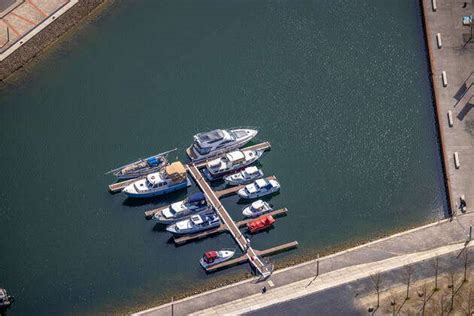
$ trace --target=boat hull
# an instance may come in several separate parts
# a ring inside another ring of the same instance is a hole
[[[186,213],[179,217],[167,218],[161,214],[161,212],[156,214],[153,218],[159,223],[167,225],[173,224],[179,221],[184,220],[188,218],[193,215],[206,213],[212,210],[212,207],[208,206],[206,206],[193,210],[185,211]]]
[[[189,229],[187,230],[183,230],[177,231],[172,227],[167,227],[167,231],[171,233],[176,236],[190,235],[193,234],[212,229],[217,228],[222,224],[219,222],[216,223],[208,226],[202,227]],[[173,224],[169,226],[173,226],[175,224]]]
[[[130,198],[149,198],[164,195],[178,190],[187,188],[187,187],[191,186],[191,182],[188,177],[186,177],[186,181],[170,186],[169,186],[158,191],[158,190],[134,193],[132,193],[124,191],[125,194]]]
[[[236,180],[230,179],[230,176],[223,177],[226,184],[232,186],[243,185],[248,184],[264,176],[263,172],[260,170],[259,170],[258,174],[250,178]]]
[[[276,188],[274,189],[263,192],[257,192],[253,194],[246,194],[244,190],[243,192],[243,189],[237,193],[240,198],[245,199],[249,199],[247,200],[259,198],[261,197],[270,195],[278,193],[280,189],[278,188]]]

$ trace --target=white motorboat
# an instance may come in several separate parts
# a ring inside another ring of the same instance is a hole
[[[262,155],[264,151],[244,150],[240,150],[236,151],[230,152],[221,157],[210,161],[206,164],[206,167],[203,172],[208,180],[215,180],[220,178],[229,173],[231,173],[241,169],[253,163],[259,159]]]
[[[279,182],[275,179],[267,180],[269,179],[259,179],[254,182],[245,186],[245,187],[239,190],[237,194],[244,199],[252,199],[275,193],[280,190],[280,186]]]
[[[254,166],[250,166],[241,171],[224,177],[224,181],[229,185],[238,185],[247,184],[257,179],[261,178],[265,175],[264,174],[261,170]]]
[[[193,162],[201,161],[225,152],[237,149],[243,146],[257,135],[258,131],[253,129],[218,129],[207,132],[201,133],[194,135],[194,142],[186,151],[188,155]]]
[[[166,230],[171,233],[175,235],[183,235],[195,233],[203,231],[210,229],[219,227],[221,224],[220,218],[218,217],[217,213],[214,212],[193,215],[186,219],[167,226]]]
[[[184,218],[184,217],[212,210],[212,208],[208,204],[205,195],[201,192],[197,192],[185,200],[178,202],[172,204],[158,212],[152,217],[160,223],[165,224],[171,224]]]
[[[207,251],[200,260],[200,263],[202,267],[206,269],[211,266],[221,263],[230,259],[234,256],[236,250],[232,249],[225,248],[218,251]]]
[[[257,200],[250,205],[244,208],[242,214],[246,217],[257,217],[264,214],[272,211],[273,209],[271,205],[267,202],[261,200]]]
[[[124,193],[133,198],[144,198],[157,196],[172,192],[189,187],[191,183],[186,174],[186,170],[181,162],[175,162],[163,168],[160,172],[148,174],[144,179],[141,179],[132,183],[123,189]]]

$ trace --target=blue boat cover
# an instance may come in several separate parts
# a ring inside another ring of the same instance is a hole
[[[191,203],[195,203],[200,202],[204,200],[205,200],[205,196],[202,192],[198,192],[196,193],[195,193],[188,198],[188,202]]]
[[[159,165],[159,162],[157,158],[155,157],[151,157],[147,159],[147,162],[150,167],[155,167]]]

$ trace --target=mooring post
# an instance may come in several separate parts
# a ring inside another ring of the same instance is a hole
[[[172,297],[171,300],[171,316],[175,315],[174,314],[174,297]]]
[[[320,256],[318,252],[317,257],[317,267],[316,276],[320,275],[319,274],[319,258]]]

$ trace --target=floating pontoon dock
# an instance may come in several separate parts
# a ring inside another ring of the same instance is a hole
[[[199,239],[205,238],[212,235],[222,233],[228,231],[226,224],[221,224],[220,227],[213,229],[194,234],[182,236],[183,237],[175,237],[174,242],[179,245],[192,241]],[[264,214],[267,215],[271,215],[275,217],[283,216],[287,214],[287,209],[283,208]],[[238,228],[245,226],[249,222],[257,218],[250,218],[234,223]]]
[[[281,245],[261,251],[255,249],[256,254],[263,257],[268,256],[275,254],[292,249],[297,248],[298,244],[297,240],[292,242]],[[245,254],[237,258],[233,259],[211,266],[206,269],[207,272],[212,272],[232,266],[244,263],[249,260],[248,256]]]
[[[241,233],[239,228],[235,222],[232,219],[220,201],[216,194],[202,176],[197,167],[193,164],[189,164],[186,168],[189,173],[193,178],[206,196],[208,201],[214,208],[218,214],[222,222],[235,240],[250,262],[264,279],[272,274],[272,267],[262,261],[258,254],[251,246],[247,238]]]
[[[114,193],[122,191],[125,187],[134,182],[144,178],[145,177],[139,177],[141,178],[137,178],[119,182],[109,185],[109,192]],[[244,148],[240,149],[241,150],[263,150],[265,151],[271,149],[271,144],[268,142],[265,142],[261,143]],[[203,161],[193,165],[198,168],[202,168],[206,165],[207,161]],[[222,154],[214,157],[211,159],[215,159],[219,157],[221,157],[226,154],[224,153]]]

